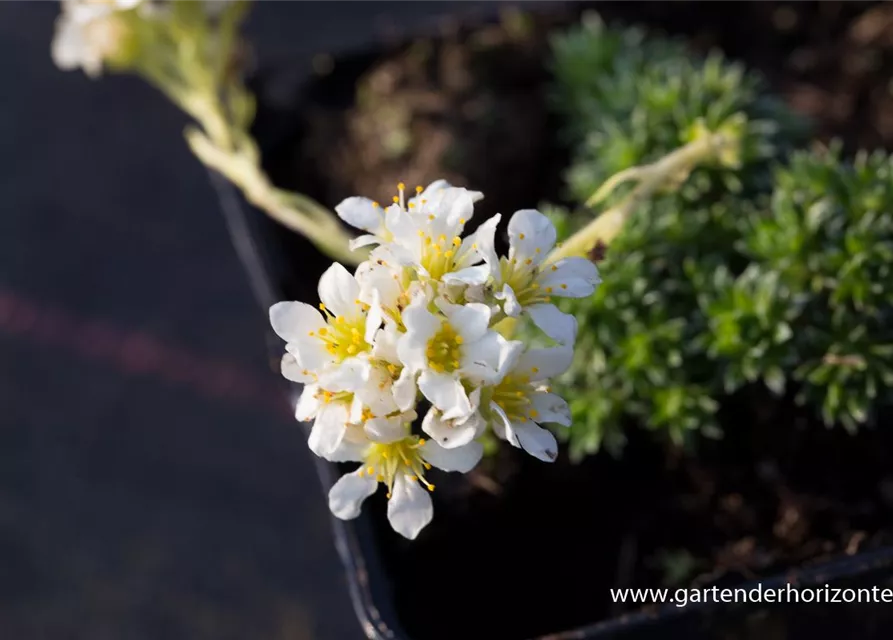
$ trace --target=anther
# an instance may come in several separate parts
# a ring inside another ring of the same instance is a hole
[[[522,233],[520,234],[519,235],[519,239],[523,240],[525,239],[525,235],[526,234]]]

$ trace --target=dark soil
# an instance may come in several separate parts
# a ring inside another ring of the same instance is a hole
[[[893,543],[893,429],[864,429],[856,438],[839,429],[828,430],[788,402],[774,402],[756,390],[728,400],[723,410],[724,441],[700,443],[697,457],[683,455],[630,426],[630,442],[621,461],[600,454],[575,467],[563,455],[551,466],[506,449],[470,477],[444,477],[437,482],[434,523],[412,544],[389,530],[381,491],[366,507],[374,522],[401,624],[415,640],[493,638],[513,640],[581,626],[633,611],[638,605],[612,605],[609,587],[726,586],[793,571],[826,559]],[[337,63],[310,86],[301,110],[301,133],[267,156],[275,181],[298,188],[331,205],[356,193],[388,201],[398,181],[424,185],[439,177],[485,192],[478,219],[558,199],[566,154],[554,146],[556,123],[549,114],[544,97],[549,27],[568,17],[520,21],[470,31],[449,26],[438,37]],[[817,121],[820,141],[840,135],[850,147],[893,147],[893,5],[851,2],[795,3],[606,3],[596,5],[603,17],[639,23],[689,37],[695,49],[716,46],[765,74],[776,92]],[[300,240],[284,240],[304,273],[282,285],[292,297],[314,297],[312,269]]]

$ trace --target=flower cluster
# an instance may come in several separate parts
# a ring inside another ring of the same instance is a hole
[[[87,75],[93,77],[99,76],[106,60],[117,56],[125,44],[127,30],[119,14],[137,8],[144,0],[62,0],[62,12],[57,20],[56,31],[51,50],[54,62],[60,69],[67,70],[82,68]]]
[[[319,283],[320,310],[301,302],[279,302],[269,310],[272,327],[287,343],[281,371],[286,378],[305,385],[295,411],[298,421],[314,421],[308,444],[314,453],[328,460],[361,462],[359,469],[342,477],[329,491],[330,510],[342,520],[358,516],[362,503],[382,482],[388,489],[388,518],[395,531],[413,540],[432,518],[430,468],[467,473],[480,461],[484,449],[479,440],[486,430],[546,462],[557,458],[556,438],[541,423],[571,424],[567,402],[551,392],[547,381],[570,367],[577,322],[554,307],[552,296],[582,297],[592,295],[601,279],[594,264],[584,258],[548,259],[557,239],[554,227],[544,215],[534,210],[517,211],[508,222],[509,254],[500,258],[494,246],[499,214],[479,225],[473,233],[462,235],[482,194],[437,181],[408,199],[403,184],[387,208],[363,197],[347,198],[335,210],[343,220],[367,233],[355,239],[352,246],[373,246],[369,258],[352,273],[336,262],[324,273]],[[548,344],[535,346],[512,338],[511,326],[527,317],[548,336]],[[412,430],[424,410],[420,435]]]
[[[63,70],[82,69],[91,79],[100,76],[105,65],[111,62],[122,62],[132,57],[135,44],[134,20],[151,20],[164,17],[171,2],[192,2],[196,0],[61,0],[62,11],[57,19],[51,53],[55,65]],[[200,0],[196,5],[210,17],[216,17],[232,0]]]

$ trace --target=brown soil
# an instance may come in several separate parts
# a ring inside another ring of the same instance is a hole
[[[607,588],[731,584],[781,573],[828,558],[893,543],[893,429],[864,430],[856,437],[823,428],[787,403],[744,396],[729,399],[723,410],[726,440],[703,443],[696,459],[659,446],[632,426],[631,444],[620,462],[600,455],[574,467],[562,456],[553,466],[539,463],[514,450],[504,450],[470,478],[443,478],[435,495],[435,521],[415,543],[408,544],[388,530],[382,495],[377,495],[366,508],[373,513],[400,620],[414,639],[522,638],[588,624],[636,609],[611,604]],[[356,193],[388,201],[398,181],[423,185],[441,177],[485,192],[479,219],[557,199],[566,154],[553,146],[556,127],[543,98],[550,21],[509,21],[499,26],[468,32],[449,27],[442,35],[385,53],[339,62],[312,87],[299,145],[275,163],[281,183],[286,172],[303,176],[297,186],[330,205]],[[820,140],[842,135],[849,146],[893,148],[893,6],[861,3],[663,3],[598,3],[603,18],[619,17],[689,36],[695,49],[717,46],[767,75],[775,91],[817,121]]]

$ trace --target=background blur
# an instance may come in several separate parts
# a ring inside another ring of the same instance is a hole
[[[0,636],[16,640],[89,638],[95,640],[262,638],[272,640],[360,638],[330,536],[329,518],[301,431],[291,417],[265,353],[266,314],[255,303],[226,232],[208,177],[180,136],[186,120],[155,91],[135,78],[109,76],[93,82],[81,73],[57,71],[49,57],[57,2],[0,1],[0,195]],[[246,30],[261,62],[295,59],[296,68],[308,68],[313,53],[340,51],[418,25],[459,8],[466,11],[491,3],[258,2]]]

